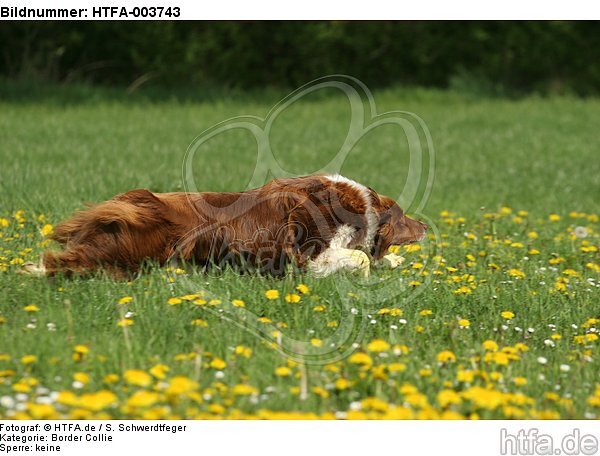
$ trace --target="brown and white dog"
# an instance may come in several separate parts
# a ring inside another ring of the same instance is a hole
[[[26,265],[28,272],[51,276],[57,273],[69,274],[86,274],[102,268],[115,277],[128,277],[138,271],[146,259],[155,260],[162,265],[174,258],[206,266],[232,264],[254,267],[270,273],[281,274],[291,262],[322,277],[341,269],[359,269],[368,275],[370,259],[378,260],[386,255],[389,247],[418,241],[424,237],[427,228],[425,224],[407,217],[393,199],[378,194],[370,188],[339,175],[316,175],[296,178],[276,179],[257,189],[234,193],[203,192],[199,193],[155,193],[141,189],[129,191],[74,215],[56,227],[53,239],[64,245],[64,250],[44,252],[40,265]]]

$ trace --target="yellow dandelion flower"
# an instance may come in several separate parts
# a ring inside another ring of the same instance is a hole
[[[392,246],[388,247],[388,252],[395,255],[399,254],[400,250],[400,246],[398,245],[390,245]]]
[[[316,395],[322,398],[328,398],[329,396],[329,392],[323,388],[319,386],[317,386],[312,388],[312,392]]]
[[[526,344],[519,342],[520,343],[516,343],[514,346],[515,349],[521,352],[525,352],[529,350],[528,346]]]
[[[548,218],[550,221],[555,222],[559,221],[561,220],[561,216],[557,214],[550,214]]]
[[[117,325],[120,327],[125,327],[130,326],[134,324],[134,321],[131,319],[125,318],[118,320]]]
[[[514,377],[512,380],[515,385],[518,386],[523,386],[527,384],[527,379],[524,377]]]
[[[275,375],[279,377],[285,377],[290,376],[292,372],[290,368],[286,366],[280,366],[282,367],[277,367],[275,370]]]
[[[436,397],[437,402],[444,408],[448,407],[450,405],[460,404],[462,402],[462,398],[460,396],[456,391],[448,389],[444,389],[439,392]]]
[[[74,350],[77,353],[84,355],[88,353],[89,353],[89,348],[87,345],[79,344],[80,345],[75,345]]]
[[[89,348],[87,345],[79,344],[74,347],[74,352],[71,358],[75,361],[82,361],[87,353],[89,353]]]
[[[504,399],[502,392],[481,387],[472,387],[462,392],[462,397],[469,400],[478,407],[490,410],[492,410],[500,406]]]
[[[200,294],[186,294],[188,295],[181,296],[181,299],[185,301],[192,301],[200,297]]]
[[[565,258],[558,256],[559,257],[555,257],[548,260],[548,263],[552,265],[557,265],[562,263],[566,261]]]
[[[348,363],[360,365],[366,368],[370,368],[373,362],[371,358],[368,354],[360,352],[352,354],[348,359]]]
[[[18,393],[27,393],[31,392],[31,386],[27,384],[20,381],[19,381],[12,386],[12,390]]]
[[[125,404],[130,407],[137,408],[149,407],[152,406],[158,402],[160,397],[158,393],[154,392],[150,392],[142,390],[137,391],[128,398]]]
[[[253,352],[251,348],[241,345],[239,345],[235,347],[234,352],[236,355],[242,356],[249,359]]]
[[[94,393],[90,393],[84,394],[79,398],[78,404],[82,407],[96,412],[104,409],[108,407],[116,404],[118,400],[117,396],[113,392],[106,390],[102,390]]]
[[[377,353],[389,350],[391,345],[387,342],[381,339],[374,339],[367,345],[367,349],[372,352],[376,352]]]
[[[109,384],[115,383],[119,380],[119,376],[116,374],[108,374],[104,376],[103,381],[104,383]]]
[[[600,324],[600,319],[598,318],[589,318],[580,326],[583,328],[588,328],[596,326],[599,322]]]
[[[243,300],[237,299],[235,299],[231,301],[233,306],[242,308],[245,307],[245,303]]]
[[[258,390],[254,387],[250,385],[244,384],[236,384],[231,390],[232,394],[240,396],[244,396],[256,394],[258,393]]]
[[[287,294],[285,297],[285,301],[289,303],[296,303],[300,301],[301,299],[301,297],[299,295],[295,294]]]
[[[471,294],[473,289],[468,286],[464,285],[457,289],[453,290],[453,294],[459,295],[462,294]]]
[[[322,345],[322,340],[321,340],[317,338],[312,338],[310,342],[312,346],[317,347],[321,347]]]
[[[184,376],[176,376],[171,379],[165,391],[166,394],[171,396],[185,394],[193,391],[198,388],[198,383]]]
[[[459,382],[469,383],[473,382],[474,376],[474,372],[470,370],[459,370],[457,373],[456,380]]]
[[[482,343],[483,348],[487,351],[491,351],[493,352],[498,351],[499,347],[497,343],[495,341],[491,340],[487,340]]]
[[[433,370],[432,369],[427,367],[428,368],[425,368],[419,369],[418,374],[423,377],[427,377],[432,375],[433,374]]]
[[[209,366],[214,369],[218,370],[222,370],[226,368],[227,364],[223,359],[218,358],[214,358],[210,363]]]
[[[456,356],[452,351],[448,350],[440,351],[437,355],[437,360],[442,363],[445,363],[452,362],[456,361]]]
[[[350,388],[353,384],[354,383],[345,378],[338,378],[334,383],[335,390],[336,389],[341,391]]]
[[[171,297],[173,298],[169,298],[167,302],[168,305],[177,305],[182,303],[183,302],[182,299],[175,297]]]
[[[514,318],[515,316],[515,314],[511,311],[502,311],[500,315],[501,315],[501,317],[507,320],[510,320]]]
[[[386,367],[388,367],[388,371],[391,373],[404,372],[402,371],[406,370],[406,364],[396,362],[398,363],[391,363]]]
[[[504,352],[487,352],[484,358],[484,361],[488,363],[493,363],[499,365],[508,365],[509,361],[509,356]]]
[[[58,415],[54,407],[50,404],[43,404],[27,403],[27,409],[29,413],[33,419],[57,419]]]
[[[26,365],[34,363],[38,360],[38,357],[35,355],[26,355],[22,357],[21,358],[21,363]]]
[[[514,269],[510,269],[506,272],[512,277],[519,278],[523,278],[525,277],[525,273],[522,271],[518,269],[516,269],[512,268]]]
[[[73,377],[74,381],[79,382],[85,385],[85,384],[89,383],[90,377],[91,376],[87,373],[83,372],[77,372],[73,374]]]
[[[278,290],[270,289],[265,292],[265,297],[268,299],[273,300],[279,298],[279,292]]]
[[[459,322],[458,323],[459,327],[464,328],[469,328],[470,326],[470,321],[467,319],[461,319],[457,321]]]
[[[296,290],[302,294],[307,294],[311,291],[310,290],[308,286],[304,284],[299,284],[296,286]]]
[[[53,233],[53,226],[50,224],[46,224],[40,229],[40,233],[45,237]]]
[[[403,312],[402,309],[396,308],[383,308],[378,310],[378,315],[403,316]]]
[[[40,310],[39,307],[34,304],[30,304],[26,306],[22,309],[25,310],[27,312],[37,312]]]
[[[167,365],[163,364],[158,364],[149,369],[150,374],[156,378],[159,379],[163,379],[165,378],[167,373],[170,369]]]
[[[132,385],[143,387],[149,386],[152,382],[152,378],[149,374],[142,370],[127,370],[123,375],[124,380],[128,383]]]

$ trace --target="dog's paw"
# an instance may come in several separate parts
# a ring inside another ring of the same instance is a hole
[[[401,265],[405,260],[405,258],[401,256],[394,253],[389,253],[383,257],[384,262],[392,269],[397,267]]]
[[[368,277],[370,273],[370,261],[369,257],[365,252],[358,250],[349,250],[347,254],[346,265],[345,264],[346,269],[357,270],[361,272],[364,277]]]
[[[315,275],[323,277],[340,270],[360,271],[364,277],[368,277],[370,272],[370,260],[368,255],[364,251],[349,249],[327,249],[313,261],[309,261],[309,268]]]
[[[21,268],[16,272],[19,274],[28,275],[38,277],[42,277],[46,275],[46,271],[45,267],[41,263],[37,264],[32,262],[28,262],[23,264]]]

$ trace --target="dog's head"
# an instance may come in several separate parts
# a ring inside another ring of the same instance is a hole
[[[389,247],[393,245],[399,245],[417,242],[424,238],[428,227],[423,223],[406,216],[403,211],[394,200],[386,196],[379,195],[379,200],[380,204],[378,209],[379,223],[372,253],[373,257],[378,259],[387,253]]]

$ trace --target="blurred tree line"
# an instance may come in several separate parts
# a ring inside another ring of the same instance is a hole
[[[591,95],[600,93],[600,29],[597,22],[420,22],[345,22],[341,21],[285,22],[0,22],[0,76],[4,78],[64,83],[76,82],[135,87],[147,84],[169,87],[204,84],[223,87],[250,88],[267,86],[294,87],[326,74],[343,73],[357,77],[372,87],[401,84],[447,87],[462,87],[489,92],[563,92]]]

